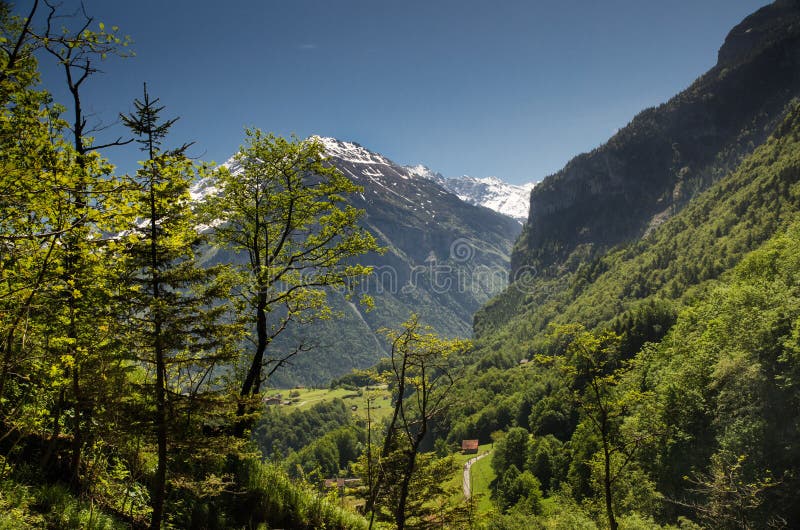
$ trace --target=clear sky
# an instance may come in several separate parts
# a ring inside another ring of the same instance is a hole
[[[221,163],[236,151],[242,140],[245,126],[304,137],[319,134],[357,142],[402,164],[423,163],[447,176],[497,176],[511,182],[537,181],[561,168],[572,156],[599,146],[643,108],[665,102],[715,63],[717,51],[728,31],[744,17],[768,2],[764,0],[492,0],[84,0],[88,12],[107,25],[117,25],[133,39],[136,58],[106,60],[103,74],[88,82],[85,105],[106,122],[112,122],[119,112],[129,112],[144,80],[172,115],[182,116],[173,130],[173,144],[194,141],[193,155]],[[134,168],[138,153],[131,147],[109,150],[105,154],[125,172]],[[45,83],[59,96],[60,72],[45,68]],[[31,0],[16,0],[18,9],[27,9]]]

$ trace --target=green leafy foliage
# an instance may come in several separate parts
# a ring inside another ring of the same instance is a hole
[[[269,407],[260,419],[254,430],[254,439],[266,455],[287,456],[290,451],[298,451],[326,433],[348,425],[352,423],[352,414],[340,398],[313,404],[310,409],[295,411],[290,413],[274,407]]]
[[[289,455],[284,464],[288,472],[293,476],[314,474],[323,477],[334,477],[342,475],[349,475],[350,465],[356,462],[361,455],[366,439],[366,434],[363,429],[351,425],[328,431],[322,436],[305,446],[297,452]]]
[[[391,346],[391,368],[387,382],[393,393],[394,410],[386,426],[381,449],[373,449],[371,424],[369,430],[362,472],[366,485],[366,507],[371,519],[391,521],[401,530],[407,526],[413,528],[432,515],[429,511],[433,500],[451,497],[446,488],[447,480],[442,476],[453,463],[452,458],[437,459],[435,453],[422,452],[421,447],[436,421],[445,413],[451,401],[451,391],[458,377],[458,364],[453,364],[452,359],[464,354],[471,346],[470,342],[458,339],[444,339],[431,332],[430,327],[420,324],[418,316],[413,314],[400,328],[383,330]],[[448,508],[439,505],[440,517],[446,512],[448,518],[461,511],[458,506]]]
[[[342,379],[341,384],[387,383],[393,409],[387,421],[355,419],[341,400],[286,414],[273,409],[262,416],[260,390],[270,375],[308,346],[304,342],[280,348],[276,339],[288,325],[316,325],[343,312],[353,282],[371,272],[356,261],[378,244],[359,224],[364,214],[346,200],[360,189],[325,160],[321,144],[251,131],[232,169],[215,172],[159,145],[174,120],[159,120],[160,107],[146,94],[125,121],[147,153],[137,176],[120,178],[98,152],[104,146],[86,134],[81,84],[97,72],[92,61],[128,53],[117,28],[81,18],[62,32],[54,28],[58,5],[38,23],[12,17],[7,3],[0,2],[0,520],[0,528],[234,527],[361,528],[377,525],[509,528],[791,528],[800,526],[800,391],[800,107],[786,104],[791,90],[729,116],[731,125],[705,143],[686,124],[686,102],[719,118],[733,108],[730,87],[749,73],[784,86],[773,41],[764,41],[747,57],[727,43],[720,55],[724,64],[663,108],[645,111],[604,148],[581,159],[559,176],[566,181],[604,159],[598,174],[650,178],[658,185],[633,187],[598,205],[576,201],[558,222],[529,225],[514,258],[547,267],[522,277],[476,316],[476,344],[439,338],[413,318],[385,335],[392,354],[373,374]],[[474,501],[461,502],[453,478],[462,472],[449,452],[461,439],[494,441],[492,498],[498,511],[482,522],[474,517]],[[71,124],[38,82],[37,49],[64,71],[76,118]],[[369,522],[317,488],[318,478],[359,473]],[[750,21],[782,39],[796,31],[794,14],[762,24],[763,13],[793,8],[782,1]],[[200,217],[190,206],[189,185],[200,178],[223,192],[209,199]],[[195,254],[205,238],[200,223],[212,229],[218,248],[200,268]],[[214,265],[215,252],[247,254],[235,271]],[[255,332],[255,343],[240,357],[240,321]],[[587,227],[578,206],[601,216],[596,227]],[[639,202],[630,226],[623,205]],[[554,192],[551,181],[534,194],[538,200]],[[708,87],[720,89],[709,104]]]
[[[145,93],[132,115],[122,117],[145,151],[145,160],[135,176],[119,176],[98,150],[126,142],[121,139],[103,144],[88,136],[83,85],[97,73],[96,62],[115,55],[128,56],[117,27],[98,26],[84,10],[66,15],[57,3],[33,2],[29,19],[15,19],[7,2],[0,4],[0,371],[0,528],[234,527],[289,524],[296,528],[363,528],[365,521],[255,458],[258,452],[234,434],[238,392],[231,383],[242,337],[230,303],[234,276],[219,266],[199,267],[195,253],[204,240],[188,192],[190,184],[211,174],[208,168],[185,157],[185,146],[169,151],[160,148],[174,120],[159,120],[160,106]],[[60,117],[63,110],[40,85],[35,51],[63,71],[75,117],[71,124]],[[300,230],[291,244],[310,236],[309,247],[326,261],[324,236]],[[337,447],[348,461],[356,459],[358,446],[347,437]],[[357,212],[334,209],[313,221],[357,218]],[[340,180],[338,189],[327,189],[330,195],[346,191],[346,182]]]

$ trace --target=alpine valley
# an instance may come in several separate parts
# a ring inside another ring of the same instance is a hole
[[[243,149],[220,170],[163,147],[174,121],[145,87],[131,114],[119,116],[146,158],[135,175],[119,175],[87,135],[81,84],[95,75],[98,61],[123,54],[127,40],[90,17],[87,6],[71,15],[58,2],[24,2],[30,22],[0,1],[0,528],[137,529],[324,528],[342,530],[470,529],[487,530],[763,530],[800,528],[800,0],[777,0],[757,9],[727,32],[713,67],[663,104],[642,110],[605,142],[534,184],[513,185],[496,178],[446,177],[423,165],[401,165],[354,142],[315,136],[301,141],[247,128]],[[337,70],[373,89],[370,61],[395,31],[406,48],[409,30],[386,18],[381,37],[342,53],[336,42],[300,44],[283,68],[333,50]],[[40,76],[39,60],[63,69],[75,109],[67,116]],[[643,2],[624,12],[616,2],[602,4],[614,17],[649,29],[657,3]],[[334,23],[318,17],[321,5],[303,10],[303,30]],[[506,91],[523,105],[540,95],[533,83]],[[502,17],[532,15],[527,2],[502,2]],[[337,78],[309,86],[338,104]],[[454,13],[427,10],[444,36]],[[492,98],[480,92],[481,115],[495,116]],[[559,3],[539,2],[542,15],[567,9]],[[385,73],[399,65],[400,52],[379,64]],[[289,81],[273,85],[276,98],[295,88]],[[488,18],[480,21],[486,37],[500,37]],[[465,56],[449,45],[447,59],[460,66]],[[728,2],[703,7],[730,15]],[[554,49],[554,65],[571,60]],[[259,61],[277,60],[259,47]],[[609,43],[597,41],[598,62]],[[513,56],[522,69],[529,57]]]

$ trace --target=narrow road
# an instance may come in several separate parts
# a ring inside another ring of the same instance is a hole
[[[462,479],[463,493],[465,498],[468,499],[471,497],[471,475],[470,473],[471,467],[474,463],[490,454],[490,451],[472,458],[465,463],[463,469],[463,481]]]

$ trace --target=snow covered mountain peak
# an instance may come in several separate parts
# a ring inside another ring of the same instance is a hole
[[[323,137],[314,135],[310,138],[314,139],[322,143],[328,155],[344,161],[356,164],[368,164],[391,165],[390,161],[381,155],[370,151],[358,144],[353,142],[348,142],[329,137]]]
[[[481,178],[465,176],[460,177],[463,179],[472,179],[476,182],[482,184],[491,185],[493,186],[507,184],[497,177],[493,176],[485,177]]]
[[[507,183],[495,177],[478,178],[466,176],[446,179],[444,186],[466,202],[486,207],[513,218],[523,224],[528,218],[530,198],[530,192],[536,184],[532,182],[519,185]]]
[[[404,166],[405,168],[412,176],[426,178],[430,180],[433,180],[441,184],[443,180],[447,180],[439,173],[435,172],[425,165],[419,164],[414,166]]]
[[[530,191],[536,183],[528,183],[520,185],[509,184],[494,176],[479,178],[467,176],[447,178],[423,164],[402,166],[409,177],[423,178],[434,181],[469,204],[486,207],[500,213],[513,218],[523,224],[528,217]],[[328,137],[311,136],[323,144],[328,155],[338,159],[356,164],[389,165],[393,164],[390,160],[353,142],[347,142]]]
[[[513,218],[523,224],[528,218],[530,192],[535,185],[533,182],[517,185],[507,183],[500,179],[493,176],[481,178],[466,176],[447,178],[423,165],[405,166],[406,170],[414,176],[433,180],[441,185],[467,203],[483,206]]]
[[[528,217],[530,191],[536,184],[532,182],[520,185],[510,184],[494,176],[480,178],[465,176],[447,178],[424,165],[405,166],[405,168],[412,176],[433,180],[464,201],[470,204],[486,207],[524,223]]]
[[[531,183],[520,185],[509,184],[496,177],[479,178],[467,176],[448,178],[424,165],[402,166],[396,164],[384,156],[369,150],[357,143],[339,140],[335,138],[315,135],[308,138],[321,142],[328,156],[360,167],[360,173],[350,176],[358,180],[365,178],[384,187],[388,186],[395,187],[398,183],[383,182],[387,179],[382,173],[389,170],[379,168],[367,169],[360,166],[391,166],[399,177],[411,183],[416,177],[432,181],[468,204],[485,207],[524,223],[528,217],[530,191],[535,184]],[[205,196],[218,192],[213,179],[204,179],[192,186],[190,192],[193,200],[202,200]],[[240,170],[233,157],[223,164],[232,172]],[[398,190],[392,189],[391,193],[398,193]]]

